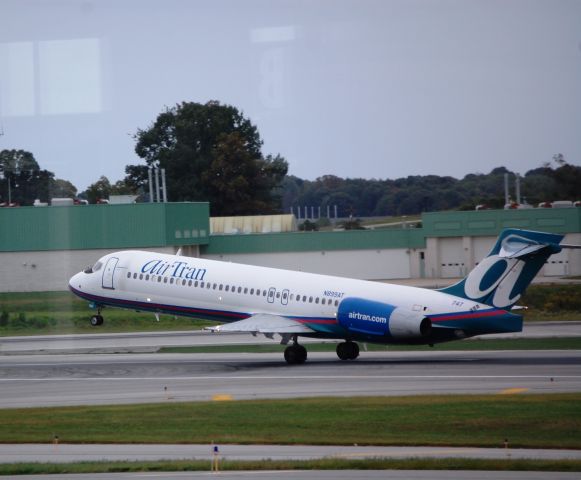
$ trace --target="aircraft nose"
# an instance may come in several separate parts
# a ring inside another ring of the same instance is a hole
[[[69,289],[72,291],[81,289],[82,284],[81,281],[81,277],[82,273],[77,273],[70,278],[69,283]]]

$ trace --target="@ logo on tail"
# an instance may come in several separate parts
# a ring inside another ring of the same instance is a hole
[[[461,281],[439,291],[499,308],[509,308],[514,305],[550,256],[559,252],[564,248],[578,248],[574,246],[559,245],[564,235],[514,229],[506,229],[501,233],[489,255],[485,258]]]

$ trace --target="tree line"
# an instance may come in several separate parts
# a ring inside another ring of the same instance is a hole
[[[80,194],[71,182],[56,178],[52,172],[40,168],[32,153],[21,150],[4,150],[0,152],[0,203],[17,203],[21,205],[32,205],[35,199],[46,202],[55,197],[81,197],[93,203],[112,194],[136,194],[141,201],[149,201],[149,168],[162,168],[166,171],[169,201],[210,201],[212,216],[263,214],[289,212],[291,208],[320,207],[324,214],[328,206],[333,213],[336,205],[340,216],[373,216],[410,215],[430,211],[457,209],[473,209],[476,205],[485,204],[492,208],[502,208],[504,204],[504,173],[514,174],[502,166],[487,173],[473,173],[459,179],[449,176],[425,175],[393,179],[342,178],[328,174],[313,180],[306,180],[288,174],[288,163],[282,156],[262,153],[262,142],[257,127],[235,107],[213,101],[205,103],[183,102],[161,112],[152,124],[135,133],[135,152],[144,162],[125,166],[125,178],[112,183],[103,175]],[[558,153],[551,162],[526,172],[521,181],[521,194],[531,205],[543,201],[581,199],[581,168],[570,164]]]
[[[504,174],[509,173],[511,198],[515,201],[515,173],[504,167],[499,167],[486,174],[478,173],[471,173],[459,179],[449,176],[426,175],[392,179],[346,179],[330,175],[323,176],[313,181],[300,179],[294,176],[286,176],[283,182],[283,210],[289,212],[292,206],[295,212],[298,207],[310,206],[321,207],[322,212],[326,212],[327,206],[333,207],[337,205],[339,216],[387,216],[410,215],[433,211],[454,210],[473,210],[478,205],[485,205],[489,208],[502,209],[505,203],[504,186]],[[541,202],[560,200],[581,200],[581,167],[569,164],[563,161],[552,164],[546,164],[541,167],[529,170],[521,179],[521,202],[536,205]]]

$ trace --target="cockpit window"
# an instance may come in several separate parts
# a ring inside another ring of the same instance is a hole
[[[91,267],[87,267],[83,272],[87,274],[93,273],[97,271],[102,268],[102,263],[99,261],[98,261]]]

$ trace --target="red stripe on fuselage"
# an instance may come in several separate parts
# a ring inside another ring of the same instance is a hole
[[[477,312],[479,311],[471,312],[463,312],[456,314],[446,314],[435,316],[427,316],[434,322],[447,321],[452,320],[456,320],[487,317],[503,315],[507,313],[505,310],[486,310],[488,311]]]

